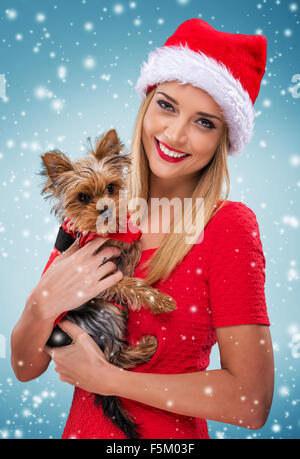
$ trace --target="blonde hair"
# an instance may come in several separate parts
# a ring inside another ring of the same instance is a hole
[[[193,192],[191,201],[192,203],[188,210],[187,217],[188,222],[192,222],[189,226],[185,225],[185,232],[175,232],[176,227],[182,228],[182,215],[175,220],[173,230],[166,234],[160,246],[148,260],[143,265],[143,269],[147,269],[147,277],[144,279],[150,284],[167,279],[175,267],[180,263],[196,242],[207,224],[211,218],[225,203],[229,194],[230,181],[227,164],[227,154],[229,146],[228,133],[228,128],[225,122],[219,144],[213,157],[209,163],[199,172],[199,180]],[[148,201],[149,195],[150,170],[148,160],[142,144],[142,130],[144,117],[148,107],[154,95],[156,88],[154,88],[148,94],[141,104],[136,120],[131,146],[131,153],[132,163],[129,172],[129,181],[128,196],[129,200],[136,198],[142,198]],[[197,200],[194,198],[204,198],[203,203],[205,203],[204,210],[203,228],[192,238],[192,243],[187,244],[186,239],[187,233],[191,241],[191,234],[193,227],[193,217],[197,209]],[[224,177],[226,182],[226,191],[223,203],[215,210],[216,205],[221,199]]]

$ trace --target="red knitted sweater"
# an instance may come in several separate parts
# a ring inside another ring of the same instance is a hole
[[[166,314],[152,314],[144,307],[138,312],[130,311],[126,338],[134,344],[144,335],[156,335],[160,345],[153,357],[149,362],[127,371],[166,374],[177,374],[203,371],[208,367],[211,348],[216,342],[215,328],[243,324],[261,324],[270,325],[267,313],[264,288],[265,278],[265,260],[262,248],[258,224],[254,213],[244,203],[227,201],[224,206],[207,224],[202,242],[194,245],[189,252],[164,283],[158,282],[152,285],[173,297],[177,303],[177,310]],[[122,405],[141,427],[142,438],[155,439],[202,439],[209,438],[207,424],[204,419],[185,416],[159,409],[121,397]],[[79,388],[75,388],[72,405],[62,438],[99,439],[125,439],[124,434],[107,419],[103,416],[102,409],[94,407],[92,398],[88,398],[88,393]],[[156,249],[147,249],[142,252],[141,260],[134,273],[134,277],[145,277],[142,268],[142,263],[152,255]],[[49,264],[59,254],[54,251],[50,257]]]

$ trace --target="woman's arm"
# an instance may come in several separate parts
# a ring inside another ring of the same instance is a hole
[[[240,426],[251,429],[259,429],[265,424],[270,410],[273,395],[274,375],[273,350],[268,326],[258,325],[239,325],[217,328],[216,332],[220,352],[222,369],[175,375],[139,373],[117,369],[116,374],[118,375],[114,380],[114,394],[158,408],[187,416],[199,417]]]
[[[24,383],[39,376],[47,369],[51,359],[48,354],[44,352],[45,345],[52,331],[55,319],[67,309],[72,310],[94,297],[104,290],[110,287],[122,279],[123,275],[122,271],[116,271],[116,264],[110,261],[100,265],[104,256],[108,259],[113,256],[117,256],[120,252],[119,248],[106,246],[100,253],[95,252],[108,239],[102,238],[93,240],[81,248],[76,241],[63,253],[54,260],[28,298],[23,312],[11,335],[11,364],[17,378]]]
[[[55,369],[60,375],[60,380],[81,388],[91,393],[120,396],[130,399],[164,410],[188,416],[198,417],[236,425],[251,429],[260,429],[266,421],[271,406],[273,391],[273,351],[268,327],[260,325],[242,325],[218,328],[216,332],[220,349],[222,369],[191,373],[170,375],[133,372],[121,369],[107,362],[102,351],[87,333],[75,324],[65,320],[60,323],[61,328],[74,340],[71,345],[61,348],[50,349],[46,347],[45,351],[52,357],[55,363]]]
[[[32,292],[26,302],[26,304],[21,316],[14,328],[11,337],[11,346],[12,350],[11,357],[11,363],[15,374],[18,379],[23,382],[29,381],[39,376],[46,371],[51,360],[48,354],[44,352],[44,347],[53,329],[53,320],[47,320],[43,318],[39,312],[39,306],[36,298]]]

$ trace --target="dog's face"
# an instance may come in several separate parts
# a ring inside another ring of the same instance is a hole
[[[77,160],[72,163],[67,156],[57,150],[43,154],[41,175],[46,178],[47,182],[42,190],[42,194],[47,194],[45,198],[54,198],[55,202],[52,211],[62,219],[70,217],[72,224],[72,229],[82,232],[87,231],[95,232],[103,236],[110,232],[115,232],[119,229],[119,215],[126,215],[126,180],[123,173],[123,169],[130,166],[130,159],[128,154],[120,154],[123,144],[119,140],[115,130],[110,130],[97,143],[95,149],[90,151],[91,156]]]

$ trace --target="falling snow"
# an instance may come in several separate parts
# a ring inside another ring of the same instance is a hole
[[[40,180],[36,173],[40,167],[40,153],[57,148],[69,154],[74,159],[86,154],[87,136],[94,137],[115,126],[129,146],[138,105],[134,89],[140,66],[147,52],[160,45],[181,19],[196,17],[206,20],[219,30],[227,31],[226,6],[214,0],[206,4],[192,0],[159,0],[155,9],[151,2],[133,1],[100,2],[96,8],[89,0],[74,0],[74,11],[68,16],[62,2],[44,0],[38,9],[34,1],[24,9],[20,0],[0,11],[0,50],[2,58],[0,65],[0,187],[1,191],[0,222],[0,245],[2,304],[0,338],[0,362],[1,366],[0,389],[0,439],[59,438],[64,428],[73,394],[73,388],[59,382],[52,363],[46,373],[35,380],[25,384],[18,381],[12,372],[9,359],[9,341],[11,330],[19,317],[26,298],[38,280],[52,249],[59,226],[40,194]],[[257,132],[241,158],[230,158],[231,200],[245,202],[257,215],[266,263],[266,296],[268,304],[275,357],[276,381],[273,405],[267,424],[257,432],[222,423],[208,422],[210,436],[215,439],[238,438],[300,438],[299,402],[300,398],[299,375],[300,365],[299,272],[299,204],[300,182],[299,175],[300,155],[297,141],[300,96],[299,37],[299,1],[261,0],[245,5],[237,1],[230,32],[241,33],[266,34],[268,38],[268,53],[267,68],[262,83],[262,91],[255,104]],[[196,266],[191,266],[188,274],[203,282],[205,260],[200,260]],[[185,305],[194,322],[201,317],[202,311],[196,301]],[[211,355],[210,368],[219,368],[219,355],[216,345]],[[182,343],[195,343],[195,333],[180,333]],[[207,385],[203,390],[205,397],[214,397],[213,388]],[[249,273],[256,269],[255,261],[249,258]],[[177,400],[167,399],[167,408],[172,408]],[[164,342],[166,329],[162,327],[160,331]],[[236,247],[234,256],[239,256],[241,248]],[[200,293],[205,298],[208,294],[207,289]],[[85,293],[79,290],[77,294],[81,298]],[[18,364],[21,368],[25,363],[20,360]],[[48,293],[45,289],[42,293],[47,298]],[[5,96],[2,86],[5,80]]]

